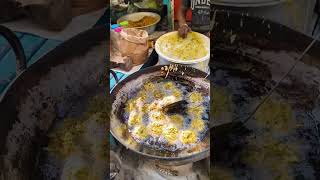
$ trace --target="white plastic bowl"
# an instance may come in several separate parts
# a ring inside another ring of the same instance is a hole
[[[208,71],[208,65],[210,58],[210,39],[206,36],[202,34],[198,33],[204,40],[207,51],[208,52],[207,55],[201,58],[192,60],[187,60],[189,61],[179,59],[175,59],[168,57],[161,52],[159,48],[161,39],[167,36],[169,36],[175,33],[177,33],[177,31],[174,31],[163,35],[157,40],[155,45],[155,49],[159,57],[159,64],[162,65],[173,64],[171,63],[181,64],[193,67],[203,71],[206,72]]]

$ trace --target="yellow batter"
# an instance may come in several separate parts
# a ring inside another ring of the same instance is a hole
[[[193,120],[192,120],[191,124],[191,128],[195,130],[196,131],[202,131],[204,129],[205,125],[204,121],[201,119],[195,119]]]
[[[128,100],[128,102],[126,104],[126,109],[125,107],[126,112],[131,112],[136,108],[135,101],[132,99]]]
[[[160,112],[156,111],[152,113],[151,116],[151,120],[159,122],[162,122],[166,121],[166,116],[163,112],[159,111]]]
[[[139,114],[131,114],[130,118],[129,116],[129,121],[128,122],[129,126],[132,126],[141,124],[142,120],[142,116]]]
[[[145,90],[150,91],[156,90],[155,89],[155,85],[151,82],[147,83],[144,85]]]
[[[182,131],[181,135],[182,133],[182,136],[181,141],[186,144],[195,143],[197,139],[196,133],[194,131],[190,130],[185,130],[187,131]]]
[[[203,101],[203,97],[201,93],[197,92],[192,92],[194,93],[191,93],[190,97],[190,101],[193,103],[199,103]]]
[[[159,136],[162,135],[163,131],[163,124],[157,123],[158,122],[154,122],[150,124],[149,130],[151,130],[150,133],[155,136]]]
[[[193,32],[189,32],[186,38],[182,38],[177,34],[179,33],[173,33],[170,35],[165,36],[159,39],[159,49],[162,53],[171,58],[182,60],[187,60],[185,61],[191,60],[198,59],[206,56],[208,52],[206,48],[206,45],[204,40],[200,35],[200,34]]]
[[[159,90],[155,90],[153,94],[153,95],[156,99],[160,99],[164,97],[164,93]]]
[[[164,84],[164,87],[169,90],[173,89],[175,86],[173,82],[168,82]]]
[[[204,107],[200,106],[192,106],[194,107],[189,107],[188,110],[189,115],[190,115],[195,118],[201,118],[202,114],[204,111]]]
[[[143,125],[135,127],[134,132],[133,130],[133,135],[137,138],[141,140],[145,139],[145,137],[146,139],[148,135],[147,130],[148,129],[144,126]]]
[[[172,91],[172,95],[177,98],[180,99],[182,96],[182,92],[181,91],[177,89],[173,89]]]
[[[170,127],[166,129],[165,128],[164,135],[164,136],[169,143],[173,144],[178,138],[179,132],[177,128],[175,127]]]

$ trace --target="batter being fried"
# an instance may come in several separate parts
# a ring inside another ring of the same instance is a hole
[[[163,148],[174,151],[178,149],[182,149],[194,145],[201,140],[208,129],[208,107],[209,99],[208,95],[198,92],[196,88],[190,92],[190,89],[183,85],[171,81],[166,80],[159,82],[146,82],[140,90],[130,95],[134,98],[128,98],[124,108],[125,111],[124,116],[128,131],[136,142],[157,148]],[[164,106],[174,103],[181,100],[187,100],[188,103],[186,112],[174,114],[167,114],[163,109]]]

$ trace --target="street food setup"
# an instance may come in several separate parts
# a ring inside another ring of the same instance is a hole
[[[146,11],[130,12],[129,14],[129,5],[120,2],[114,7],[127,7],[127,14],[123,14],[115,20],[115,23],[111,25],[111,67],[116,71],[126,74],[130,74],[138,70],[146,62],[153,51],[159,56],[159,65],[174,63],[190,65],[207,72],[207,66],[209,61],[210,53],[209,47],[210,43],[209,38],[201,34],[194,32],[190,33],[185,39],[178,36],[178,32],[172,32],[174,29],[171,21],[173,18],[170,12],[166,13],[165,15],[156,10],[161,10],[161,6],[151,6],[150,4],[152,0],[139,2],[142,4],[149,4],[152,8],[144,9]],[[171,8],[163,8],[164,11]],[[118,14],[114,13],[115,17]]]
[[[110,83],[112,108],[110,122],[111,140],[111,151],[110,178],[115,179],[125,179],[133,177],[135,179],[164,179],[209,179],[209,157],[210,153],[209,124],[210,82],[208,78],[208,66],[210,55],[210,42],[207,36],[191,31],[186,38],[182,38],[171,27],[168,19],[173,18],[170,13],[166,16],[153,9],[152,11],[134,12],[123,14],[115,20],[116,24],[111,24],[111,65]],[[172,105],[178,103],[178,108]]]

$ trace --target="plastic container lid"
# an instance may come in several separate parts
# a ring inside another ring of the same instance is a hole
[[[123,28],[121,27],[119,27],[114,30],[114,31],[119,33],[120,32],[121,32]]]
[[[112,26],[111,24],[111,29],[115,29],[119,27],[121,27],[117,24],[113,24]]]
[[[120,26],[128,26],[128,21],[122,21],[121,23],[120,21]]]

